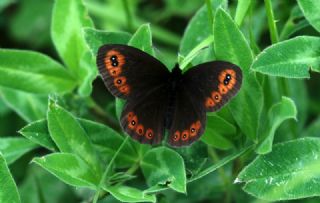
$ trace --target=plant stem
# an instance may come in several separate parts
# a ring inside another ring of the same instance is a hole
[[[129,30],[132,31],[133,31],[132,15],[130,11],[130,6],[129,8],[128,0],[122,0],[122,1],[126,15],[127,25]]]
[[[271,40],[272,44],[276,43],[280,40],[279,39],[277,28],[275,23],[274,14],[273,12],[271,0],[264,0],[265,4],[266,11],[268,20],[268,25],[269,27]]]
[[[129,137],[130,136],[126,136],[125,140],[122,143],[112,158],[110,162],[106,168],[106,170],[104,172],[100,181],[96,192],[93,200],[93,203],[96,203],[98,200],[100,192],[101,189],[110,170],[117,156],[126,143]]]
[[[225,202],[227,203],[231,202],[231,192],[229,187],[231,186],[230,180],[228,178],[222,166],[221,168],[217,169],[218,172],[224,184],[226,191],[226,195]],[[216,152],[212,147],[210,147],[209,146],[208,151],[209,154],[215,163],[219,162],[219,157]]]

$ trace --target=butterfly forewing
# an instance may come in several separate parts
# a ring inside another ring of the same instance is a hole
[[[111,44],[100,47],[97,55],[97,66],[105,84],[109,91],[115,96],[123,99],[127,99],[141,96],[164,83],[164,82],[170,73],[162,63],[148,54],[136,48],[124,45],[112,44]]]

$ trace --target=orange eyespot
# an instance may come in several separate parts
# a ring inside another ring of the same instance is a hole
[[[227,94],[229,90],[228,89],[228,88],[224,86],[226,85],[220,84],[219,84],[218,89],[219,89],[219,93],[222,95]]]
[[[197,129],[196,123],[193,123],[190,127],[190,132],[189,130],[190,134],[190,137],[192,137],[196,136],[198,132],[198,127]]]
[[[144,135],[144,128],[142,124],[139,124],[136,128],[136,133],[141,136]]]
[[[199,130],[201,127],[201,122],[200,121],[196,121],[195,125],[197,130]]]
[[[134,130],[136,128],[138,124],[138,120],[137,116],[133,116],[133,118],[129,121],[128,128],[132,130]]]
[[[125,77],[121,76],[123,77],[118,77],[114,79],[114,84],[117,88],[118,87],[122,86],[126,84],[126,77]]]
[[[110,50],[108,53],[107,51],[104,61],[107,69],[111,69],[116,67],[121,68],[125,63],[125,57],[118,51],[114,50]]]
[[[189,131],[188,130],[184,130],[181,134],[181,140],[185,141],[188,140],[189,136]]]
[[[124,94],[127,95],[130,93],[130,87],[128,85],[124,85],[120,87],[119,86],[119,91]]]
[[[179,140],[180,138],[180,132],[178,131],[177,130],[174,134],[173,138],[173,142],[174,140],[175,142]]]
[[[220,102],[222,98],[221,94],[215,91],[213,91],[211,95],[213,100],[214,100],[215,103],[219,103]]]
[[[208,97],[205,102],[205,107],[208,108],[212,108],[215,104],[214,100],[212,98]]]
[[[153,130],[149,128],[149,129],[146,130],[145,137],[150,140],[151,139],[155,136],[154,135]]]
[[[116,77],[120,75],[122,71],[123,70],[119,67],[120,68],[112,68],[108,69],[109,73],[112,77]]]
[[[133,118],[134,114],[133,112],[129,112],[127,115],[127,120],[128,122]]]
[[[236,78],[236,74],[234,70],[230,69],[226,69],[222,71],[221,70],[221,74],[220,72],[218,79],[219,77],[219,82],[223,84],[224,84],[225,79],[227,79],[227,77],[225,76],[229,75],[230,77],[229,81],[230,79],[230,81]]]

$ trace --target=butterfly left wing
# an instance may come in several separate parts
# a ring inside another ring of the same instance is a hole
[[[153,145],[161,142],[164,136],[165,124],[165,118],[167,110],[168,97],[166,84],[164,84],[155,90],[142,97],[127,101],[122,112],[121,119],[120,118],[122,128],[126,132],[134,139],[141,143],[145,144],[149,144]]]
[[[232,99],[236,95],[240,88],[242,83],[242,73],[240,68],[232,63],[221,61],[215,61],[198,65],[190,69],[182,76],[182,80],[179,84],[178,91],[176,97],[176,108],[172,120],[172,125],[169,134],[169,144],[173,146],[178,146],[189,145],[201,137],[204,131],[206,123],[206,112],[212,112],[218,110]]]

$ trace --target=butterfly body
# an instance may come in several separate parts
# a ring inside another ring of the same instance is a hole
[[[158,60],[144,52],[132,47],[123,45],[104,45],[99,49],[97,57],[97,64],[101,75],[106,86],[111,93],[115,96],[127,100],[120,118],[120,123],[124,131],[129,134],[132,138],[142,143],[151,144],[159,144],[164,138],[166,128],[169,132],[167,140],[170,145],[176,147],[189,145],[199,139],[204,131],[206,123],[206,112],[216,111],[229,101],[236,94],[240,88],[242,80],[242,74],[240,68],[233,64],[222,61],[209,62],[195,66],[183,73],[177,64],[171,72]]]

